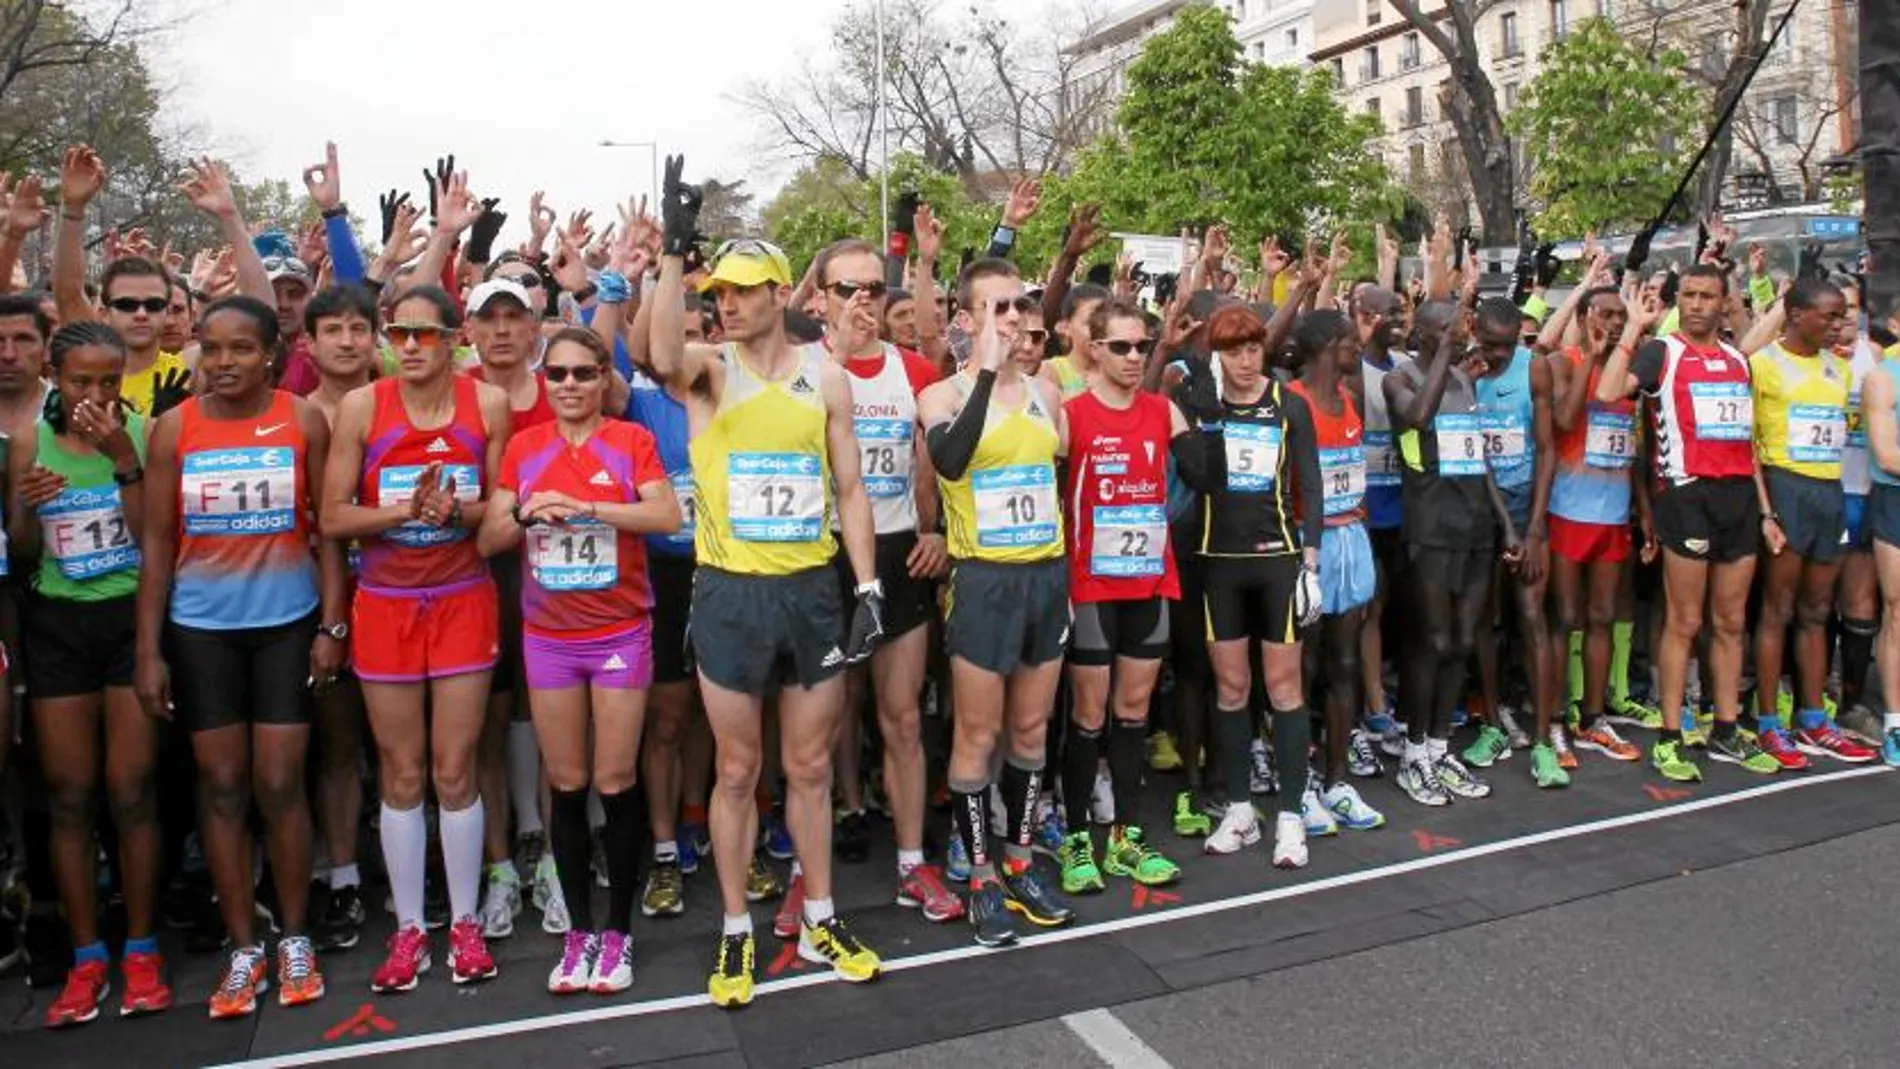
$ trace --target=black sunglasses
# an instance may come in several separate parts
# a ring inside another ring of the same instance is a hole
[[[856,283],[845,281],[831,283],[827,288],[841,300],[849,301],[860,292],[864,292],[873,300],[881,299],[886,295],[887,289],[885,283],[879,281],[867,283]]]
[[[1135,352],[1145,355],[1151,351],[1154,345],[1153,339],[1145,339],[1137,342],[1123,339],[1104,340],[1101,344],[1112,354],[1116,356],[1125,356]]]
[[[602,378],[602,368],[591,365],[581,365],[579,366],[548,366],[543,368],[543,374],[547,382],[557,385],[566,381],[571,377],[578,384],[591,384]]]
[[[538,273],[519,276],[496,276],[502,280],[509,281],[530,290],[539,288],[544,284]]]
[[[1026,314],[1038,309],[1039,303],[1025,296],[1013,298],[999,298],[992,302],[992,310],[995,315],[1002,315],[1013,309],[1020,313]]]
[[[1034,343],[1040,345],[1046,340],[1048,333],[1044,328],[1027,328],[1024,332],[1028,339]]]
[[[124,314],[132,314],[142,309],[149,314],[158,314],[167,310],[170,303],[168,298],[147,298],[143,299],[126,297],[112,299],[106,303],[114,310]]]

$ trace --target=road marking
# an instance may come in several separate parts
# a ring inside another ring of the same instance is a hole
[[[1112,1069],[1172,1069],[1167,1061],[1107,1009],[1099,1008],[1063,1016],[1060,1020]]]
[[[1879,765],[1782,779],[1732,792],[1416,858],[1388,865],[1212,901],[1201,902],[1022,937],[1017,948],[1052,945],[1305,896],[1478,859],[1540,845],[1630,827],[1790,791],[1890,772],[1889,768]],[[280,1069],[460,1044],[555,1028],[646,1016],[708,1005],[705,994],[691,994],[591,1009],[527,1017],[443,1031],[227,1063],[211,1069]],[[891,973],[1013,951],[971,946],[901,957],[884,963],[884,972]],[[767,995],[840,981],[828,971],[765,981],[755,986],[756,995]]]

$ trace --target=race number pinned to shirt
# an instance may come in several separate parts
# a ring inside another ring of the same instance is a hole
[[[1794,404],[1789,406],[1787,414],[1787,437],[1789,458],[1798,463],[1839,464],[1848,435],[1845,409],[1838,406],[1809,404]]]
[[[187,534],[207,536],[250,536],[275,534],[292,530],[296,523],[296,452],[289,447],[252,447],[209,450],[187,454],[183,459],[180,486],[184,530]]]
[[[1165,573],[1164,549],[1166,544],[1167,528],[1165,509],[1163,505],[1140,505],[1136,506],[1095,506],[1092,513],[1093,534],[1090,557],[1090,573],[1102,577],[1143,577],[1160,576]]]
[[[1366,486],[1378,488],[1395,488],[1402,485],[1397,451],[1394,447],[1392,432],[1388,430],[1375,431],[1368,429],[1363,434]]]
[[[383,537],[394,544],[410,548],[422,548],[460,541],[469,537],[471,533],[459,524],[439,527],[416,520],[411,520],[386,532]],[[381,468],[378,480],[378,499],[382,505],[409,505],[414,498],[417,485],[426,468],[422,465],[404,465]],[[470,464],[444,464],[439,472],[437,486],[448,487],[452,478],[455,499],[465,506],[479,502],[481,493],[480,469]]]
[[[1368,467],[1365,449],[1357,445],[1319,450],[1319,459],[1323,492],[1323,512],[1327,517],[1350,513],[1360,507],[1368,482]]]
[[[597,521],[576,521],[565,524],[539,525],[528,529],[528,552],[531,575],[537,584],[548,591],[585,591],[610,589],[618,583],[618,542],[616,529]]]
[[[1445,477],[1484,475],[1486,442],[1485,420],[1474,413],[1440,414],[1433,420],[1437,446],[1439,475]]]
[[[826,506],[821,459],[814,453],[750,453],[732,453],[728,460],[728,515],[734,536],[743,541],[766,542],[806,542],[818,540],[822,533]]]
[[[44,548],[55,560],[61,575],[70,580],[82,581],[133,569],[141,564],[140,550],[132,533],[127,528],[118,486],[102,489],[68,489],[38,509]]]
[[[1752,437],[1754,415],[1753,400],[1747,384],[1731,382],[1695,382],[1689,384],[1697,439],[1713,441],[1746,441]]]
[[[1485,454],[1500,485],[1516,487],[1528,482],[1532,475],[1528,447],[1528,430],[1519,412],[1506,413],[1489,413],[1480,415],[1480,428],[1483,434]]]
[[[914,421],[900,419],[858,418],[853,421],[859,443],[861,463],[861,479],[867,495],[873,498],[901,498],[910,494],[914,461],[913,441]]]
[[[1593,409],[1588,415],[1585,448],[1585,461],[1587,466],[1595,468],[1621,470],[1629,468],[1633,462],[1635,421],[1632,415]]]
[[[695,482],[692,470],[688,467],[668,474],[682,514],[682,524],[678,532],[664,536],[668,543],[684,547],[692,545],[695,540],[698,502]]]
[[[1238,492],[1260,492],[1272,489],[1279,465],[1283,434],[1281,426],[1237,422],[1230,420],[1224,426],[1224,445],[1227,468],[1226,489]]]
[[[976,512],[978,546],[999,548],[1040,546],[1056,543],[1058,536],[1055,472],[1051,465],[1019,465],[972,472],[970,476]]]
[[[1868,494],[1871,489],[1871,459],[1859,392],[1855,390],[1849,397],[1849,408],[1846,414],[1846,437],[1841,459],[1842,481],[1844,489],[1850,494]]]

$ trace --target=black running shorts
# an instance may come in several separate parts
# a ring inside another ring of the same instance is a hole
[[[303,727],[311,724],[313,704],[310,683],[310,653],[317,634],[317,612],[300,620],[274,627],[216,630],[185,627],[173,623],[166,626],[164,645],[176,714],[181,724],[194,733],[245,723]]]
[[[1035,667],[1061,658],[1069,634],[1071,622],[1066,558],[1060,557],[1036,563],[956,562],[951,569],[945,612],[945,644],[948,653],[987,671],[1006,676],[1020,666]]]
[[[1074,665],[1108,667],[1118,657],[1142,660],[1161,660],[1170,650],[1170,604],[1168,599],[1157,597],[1139,600],[1080,603],[1075,605],[1069,659]]]
[[[842,646],[846,627],[835,576],[831,567],[810,568],[787,576],[747,575],[701,566],[694,575],[691,614],[691,647],[700,674],[721,688],[759,697],[775,684],[812,688],[840,672],[844,666]]]

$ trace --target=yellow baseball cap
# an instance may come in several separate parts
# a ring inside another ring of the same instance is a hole
[[[794,284],[789,259],[782,250],[772,243],[757,238],[740,238],[722,243],[713,255],[706,277],[700,282],[698,289],[703,292],[721,284],[750,287],[768,283],[788,286]]]

